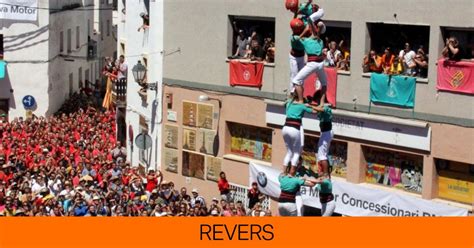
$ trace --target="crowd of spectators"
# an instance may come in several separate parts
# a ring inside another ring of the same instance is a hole
[[[326,36],[326,43],[325,41],[326,46],[323,50],[323,54],[325,58],[324,63],[325,67],[331,67],[335,68],[339,70],[348,71],[350,70],[350,52],[345,43],[344,39],[341,39],[339,43],[333,40],[331,42]]]
[[[92,107],[94,100],[84,94],[80,93],[74,95],[61,108],[57,114],[47,118],[34,116],[28,119],[16,118],[10,122],[2,120],[0,124],[0,216],[241,216],[246,215],[257,216],[272,215],[261,207],[262,196],[255,184],[249,191],[250,208],[240,201],[233,202],[232,196],[222,200],[214,198],[207,204],[203,197],[199,195],[198,189],[193,189],[190,195],[184,186],[178,191],[172,182],[164,181],[161,173],[150,170],[146,173],[126,161],[126,150],[116,138],[115,115],[114,111],[102,111]],[[224,194],[230,193],[224,189]]]
[[[373,49],[366,55],[363,57],[362,66],[364,72],[370,72],[383,73],[393,75],[402,75],[426,78],[428,73],[429,56],[426,50],[423,46],[419,46],[415,52],[409,43],[405,43],[403,48],[399,51],[393,51],[391,47],[385,47],[383,54],[379,54]],[[442,51],[442,56],[449,60],[457,61],[470,59],[470,57],[460,45],[458,41],[454,36],[446,39],[445,46]]]
[[[237,28],[237,22],[233,20],[233,28],[237,35],[235,43],[236,47],[233,55],[228,58],[233,59],[241,59],[261,62],[274,63],[275,55],[275,45],[272,33],[267,33],[263,39],[261,34],[260,34],[257,27],[252,27],[247,30]]]
[[[413,51],[409,43],[405,43],[404,48],[399,51],[393,51],[391,47],[386,47],[382,55],[380,55],[373,49],[363,58],[362,67],[364,72],[370,72],[383,73],[393,75],[402,75],[426,78],[428,69],[428,55],[422,45],[416,51]]]

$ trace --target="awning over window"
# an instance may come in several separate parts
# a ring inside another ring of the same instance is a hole
[[[2,60],[0,60],[0,79],[3,79],[5,76],[6,62]]]

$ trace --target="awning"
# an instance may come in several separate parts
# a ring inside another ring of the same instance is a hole
[[[6,62],[2,60],[0,60],[0,79],[2,79],[6,76],[5,75]]]

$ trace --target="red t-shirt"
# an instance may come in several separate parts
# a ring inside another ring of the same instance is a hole
[[[230,188],[228,181],[225,179],[221,179],[223,178],[219,179],[218,184],[218,188],[222,195],[223,194],[228,194],[229,192],[229,186]]]
[[[153,177],[151,180],[151,177],[147,177],[147,180],[146,191],[151,192],[154,190],[157,185],[158,181],[156,177]]]

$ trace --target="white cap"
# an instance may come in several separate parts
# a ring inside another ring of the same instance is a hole
[[[198,193],[198,192],[197,188],[193,188],[192,191],[192,193]]]

